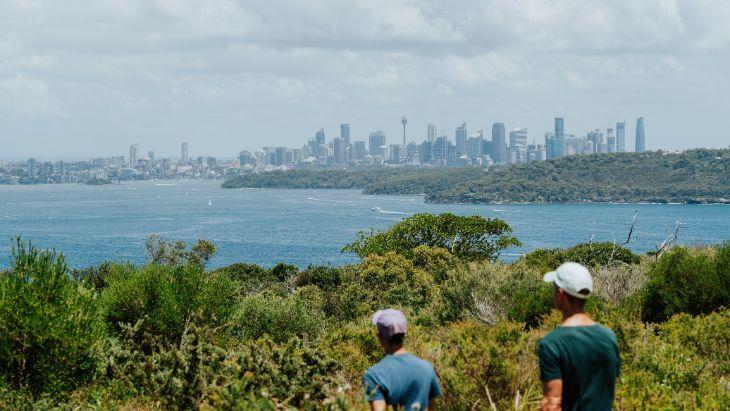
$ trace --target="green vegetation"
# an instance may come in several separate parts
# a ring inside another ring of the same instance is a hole
[[[730,203],[730,149],[695,149],[679,153],[656,152],[634,153],[619,153],[566,157],[548,161],[494,167],[486,172],[478,168],[455,169],[401,168],[386,168],[361,171],[327,170],[323,171],[305,170],[280,171],[239,176],[224,182],[223,188],[259,187],[278,188],[358,188],[369,194],[426,194],[426,201],[449,203],[558,202],[645,202]]]
[[[675,248],[660,255],[639,255],[607,243],[581,244],[568,249],[537,250],[510,264],[493,260],[500,238],[512,239],[509,227],[499,221],[422,215],[408,218],[388,231],[358,238],[359,247],[371,247],[374,253],[363,252],[360,263],[342,267],[314,266],[301,270],[282,263],[270,269],[243,263],[206,271],[205,264],[216,252],[213,245],[203,240],[193,247],[152,236],[148,244],[149,263],[141,266],[113,262],[69,273],[61,255],[38,250],[18,240],[10,269],[0,274],[0,409],[60,408],[143,409],[364,409],[359,383],[364,371],[382,355],[369,319],[375,309],[398,306],[411,318],[406,348],[434,363],[446,394],[437,405],[446,409],[535,408],[541,391],[535,350],[538,340],[560,323],[559,314],[551,309],[551,286],[540,281],[544,272],[569,259],[584,262],[594,274],[595,291],[587,303],[591,314],[617,332],[623,365],[617,388],[616,409],[727,409],[730,405],[730,352],[728,296],[730,265],[730,243],[704,248]],[[479,239],[468,246],[454,246],[463,238]]]
[[[497,219],[489,219],[479,216],[459,216],[449,213],[439,215],[425,214],[416,214],[407,218],[385,231],[379,232],[358,232],[357,241],[344,247],[342,251],[356,252],[361,258],[373,254],[382,255],[389,252],[393,252],[409,258],[413,258],[413,250],[419,246],[442,248],[463,259],[470,260],[496,260],[501,251],[511,246],[520,246],[519,240],[509,234],[513,231],[504,221]]]

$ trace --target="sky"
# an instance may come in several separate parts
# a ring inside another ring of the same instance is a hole
[[[430,121],[453,140],[455,128],[465,122],[470,134],[482,128],[489,137],[493,122],[504,122],[507,128],[528,127],[528,140],[541,142],[558,115],[564,117],[566,133],[582,136],[590,129],[614,127],[617,121],[627,121],[627,146],[633,147],[635,119],[645,117],[647,149],[671,149],[730,146],[730,1],[724,0],[433,0],[292,1],[176,0],[0,0],[0,159],[75,159],[128,154],[129,144],[138,143],[141,151],[154,150],[157,156],[179,156],[180,141],[188,141],[191,156],[210,155],[233,158],[241,150],[272,146],[300,147],[322,127],[328,140],[339,135],[339,123],[351,123],[352,140],[366,140],[369,133],[382,128],[390,144],[402,140],[401,115],[408,116],[407,140],[423,141]]]

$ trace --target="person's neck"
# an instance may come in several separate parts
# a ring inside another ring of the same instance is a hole
[[[567,327],[576,326],[588,326],[596,323],[581,309],[567,309],[563,311],[563,321],[562,325]]]
[[[386,350],[386,354],[391,355],[401,355],[407,353],[407,351],[402,347],[404,346],[395,346],[393,347],[386,347],[385,352]]]

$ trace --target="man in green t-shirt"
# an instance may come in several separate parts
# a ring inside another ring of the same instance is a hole
[[[543,384],[542,410],[612,410],[616,379],[619,373],[620,363],[619,351],[614,333],[609,329],[593,321],[584,311],[585,301],[594,288],[589,270],[580,264],[569,262],[561,265],[557,270],[545,274],[544,281],[553,283],[553,300],[556,307],[563,315],[563,324],[544,337],[538,345],[538,352],[541,379]]]

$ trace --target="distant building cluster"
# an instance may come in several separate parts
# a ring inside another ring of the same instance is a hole
[[[215,157],[201,156],[194,159],[189,158],[187,142],[182,142],[180,149],[180,159],[157,159],[153,150],[142,155],[138,144],[132,144],[129,148],[129,155],[106,158],[96,158],[91,160],[70,162],[63,161],[43,162],[31,158],[20,162],[8,162],[0,161],[0,184],[80,183],[97,184],[128,180],[173,179],[214,179],[223,178],[230,173],[237,174],[239,166],[234,162],[219,162]]]
[[[440,134],[436,124],[427,124],[425,140],[419,143],[412,141],[407,143],[407,118],[403,115],[401,122],[403,129],[402,144],[387,144],[385,133],[381,130],[371,132],[366,139],[352,141],[350,124],[341,124],[339,136],[327,141],[324,129],[318,129],[302,148],[268,147],[255,151],[241,151],[239,155],[239,166],[245,171],[311,166],[328,167],[340,167],[364,165],[411,165],[449,167],[486,166],[546,160],[570,155],[626,152],[626,122],[617,122],[615,128],[589,130],[583,137],[565,133],[565,120],[561,117],[555,118],[554,130],[545,134],[543,143],[529,142],[527,128],[518,128],[508,132],[504,123],[493,123],[490,135],[486,135],[482,129],[469,133],[467,125],[463,124],[455,129],[453,141],[445,134]],[[640,116],[637,120],[635,152],[645,151],[644,121]]]
[[[141,152],[138,143],[129,146],[129,155],[72,162],[40,162],[32,158],[19,162],[0,162],[0,184],[81,183],[91,184],[127,180],[164,179],[215,179],[246,172],[303,167],[347,167],[391,165],[404,165],[438,167],[463,167],[472,166],[489,167],[494,165],[541,161],[571,155],[626,152],[626,122],[617,122],[615,128],[589,130],[582,138],[566,133],[564,117],[555,117],[554,131],[545,134],[543,143],[529,142],[527,128],[518,128],[508,132],[504,123],[494,123],[488,136],[482,129],[470,133],[465,123],[454,130],[454,140],[440,132],[436,124],[427,124],[425,140],[419,143],[412,141],[407,143],[407,119],[404,115],[401,119],[403,134],[400,144],[387,144],[385,133],[381,130],[370,132],[366,139],[352,140],[350,124],[341,123],[338,136],[327,141],[324,129],[319,129],[301,148],[267,147],[254,151],[241,151],[237,160],[222,162],[211,156],[189,157],[188,142],[181,142],[179,159],[156,158],[154,151]],[[635,144],[634,151],[641,152],[645,150],[644,118],[640,117],[636,122]]]

